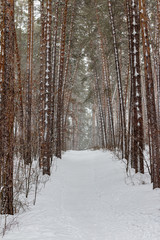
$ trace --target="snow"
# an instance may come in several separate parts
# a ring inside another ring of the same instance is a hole
[[[52,175],[46,186],[38,196],[36,206],[32,207],[30,210],[18,217],[19,222],[18,227],[15,226],[5,235],[4,240],[81,240],[149,240],[147,239],[156,240],[160,239],[160,190],[152,190],[152,185],[144,179],[149,179],[148,175],[134,174],[133,170],[129,171],[129,176],[126,175],[126,166],[124,162],[119,160],[110,152],[96,151],[69,151],[63,155],[63,160],[56,159],[52,171]]]

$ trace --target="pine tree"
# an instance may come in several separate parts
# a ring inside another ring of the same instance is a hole
[[[1,213],[4,214],[9,214],[13,215],[14,212],[13,207],[13,168],[14,146],[13,132],[14,116],[14,0],[6,0],[4,3],[4,80],[2,84],[2,141],[3,155],[2,153],[3,169],[2,178],[3,180],[1,190],[2,188]]]

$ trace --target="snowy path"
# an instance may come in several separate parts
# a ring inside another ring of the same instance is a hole
[[[157,190],[153,191],[151,185],[145,185],[133,186],[125,184],[125,169],[123,163],[114,159],[111,153],[98,151],[85,151],[77,152],[71,151],[64,154],[63,160],[58,160],[56,172],[53,172],[52,176],[45,188],[38,197],[36,206],[24,214],[19,219],[19,228],[16,227],[5,236],[3,240],[81,240],[160,240],[160,192]]]

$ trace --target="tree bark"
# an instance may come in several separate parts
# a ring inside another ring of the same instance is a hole
[[[28,36],[27,63],[27,96],[26,115],[26,149],[25,164],[27,164],[27,165],[32,163],[32,136],[31,138],[32,133],[31,124],[32,126],[31,120],[32,122],[32,81],[33,75],[32,77],[33,69],[33,36],[34,18],[34,0],[28,0]]]
[[[154,83],[153,78],[151,60],[150,47],[148,30],[147,17],[146,9],[145,0],[139,0],[140,19],[142,36],[143,49],[144,61],[145,81],[146,90],[147,110],[148,121],[149,133],[149,138],[151,141],[151,148],[152,154],[151,165],[153,177],[153,188],[159,188],[160,186],[160,162],[159,145],[158,126],[157,122],[157,118],[155,102]]]
[[[59,158],[61,158],[62,142],[62,103],[63,105],[62,98],[63,78],[64,72],[64,63],[65,47],[66,29],[67,18],[68,0],[65,0],[65,4],[63,16],[63,20],[61,34],[61,41],[60,54],[60,58],[59,65],[60,63],[59,69],[59,73],[58,80],[59,78],[58,87],[58,94],[57,111],[57,122],[56,127],[57,132],[56,147],[56,156]]]
[[[138,4],[138,0],[131,0],[131,36],[130,34],[131,40],[131,47],[130,51],[131,57],[130,55],[131,61],[131,82],[132,88],[131,99],[132,105],[131,103],[132,113],[132,134],[131,139],[132,137],[131,146],[132,151],[131,154],[131,160],[135,169],[136,172],[139,172],[144,173],[143,151],[144,147],[143,139],[144,135],[143,130],[143,123],[142,102],[141,85],[140,64],[139,44],[140,30],[139,9]]]
[[[2,137],[3,159],[4,168],[3,171],[3,176],[2,197],[2,203],[1,210],[2,214],[9,214],[13,215],[13,159],[14,149],[13,134],[14,112],[14,0],[6,0],[4,3],[4,79],[2,89],[3,89],[2,98]]]

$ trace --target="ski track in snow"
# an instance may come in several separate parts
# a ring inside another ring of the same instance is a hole
[[[160,240],[160,190],[152,190],[152,184],[133,186],[125,184],[125,164],[114,158],[111,152],[95,151],[69,151],[63,155],[63,160],[57,160],[57,169],[54,168],[50,179],[46,186],[38,196],[36,205],[18,218],[19,223],[18,227],[15,227],[5,235],[4,240],[95,240]]]

